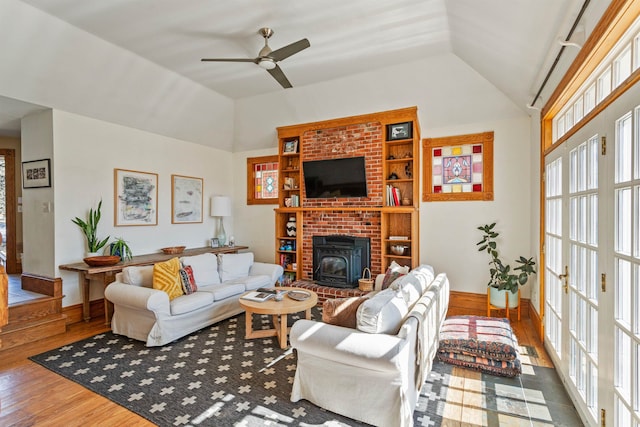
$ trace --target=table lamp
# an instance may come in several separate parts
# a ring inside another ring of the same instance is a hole
[[[220,246],[226,246],[226,234],[223,223],[223,217],[227,216],[231,216],[231,199],[227,196],[212,196],[210,203],[210,215],[213,217],[219,217],[220,221],[218,231],[216,236],[219,242]]]

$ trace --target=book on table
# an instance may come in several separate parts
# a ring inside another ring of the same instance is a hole
[[[259,302],[263,302],[275,297],[275,293],[267,292],[252,291],[240,297],[243,299]]]

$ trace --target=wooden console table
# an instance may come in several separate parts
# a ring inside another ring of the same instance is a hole
[[[170,254],[158,253],[135,256],[129,261],[123,262],[110,266],[92,267],[83,262],[71,264],[60,265],[58,269],[62,270],[79,272],[80,282],[83,283],[83,319],[87,322],[91,319],[90,312],[90,288],[91,280],[94,279],[101,282],[104,288],[115,280],[115,275],[126,267],[131,266],[137,266],[150,265],[168,260],[175,257],[192,256],[207,253],[212,253],[216,254],[225,253],[236,253],[241,250],[247,250],[247,246],[227,246],[216,248],[206,247],[186,249],[180,254]],[[103,297],[104,301],[105,321],[106,325],[110,324],[109,302]]]

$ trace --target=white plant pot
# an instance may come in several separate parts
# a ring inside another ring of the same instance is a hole
[[[102,250],[97,252],[87,252],[85,253],[85,257],[89,257],[102,256],[103,254]]]
[[[493,287],[489,287],[489,292],[490,302],[491,306],[503,309],[507,307],[507,292],[508,294],[508,305],[510,309],[517,308],[519,304],[518,293],[518,289],[513,293],[507,290],[499,290]]]

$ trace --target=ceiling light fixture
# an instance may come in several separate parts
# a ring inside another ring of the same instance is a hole
[[[276,64],[274,60],[270,58],[262,58],[258,64],[260,67],[266,70],[270,70],[275,68]]]

